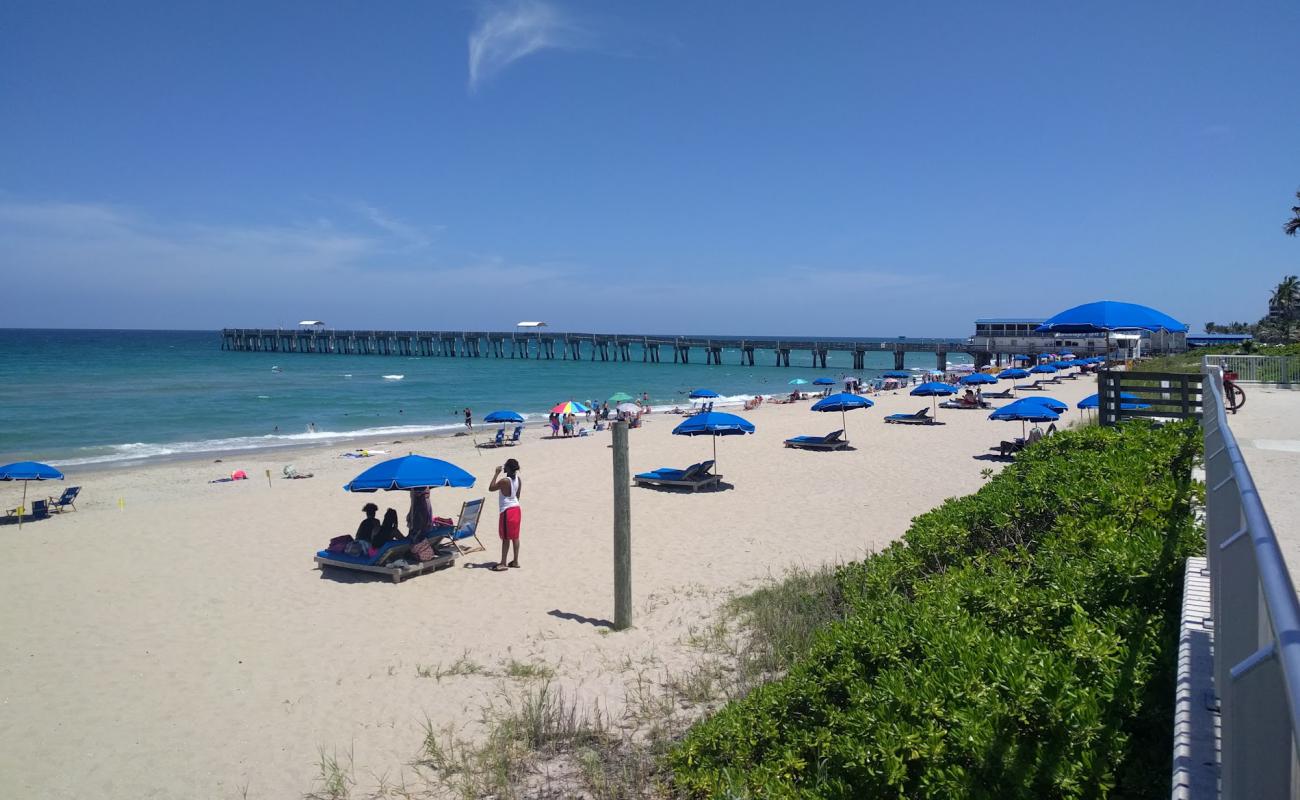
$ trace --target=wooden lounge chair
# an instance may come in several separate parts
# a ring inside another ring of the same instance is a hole
[[[711,460],[689,466],[683,470],[671,468],[662,468],[633,476],[635,485],[657,488],[680,487],[689,489],[693,492],[710,485],[717,485],[722,476],[710,472],[715,462]]]
[[[887,423],[906,424],[934,424],[935,420],[929,416],[930,412],[930,408],[924,408],[913,414],[905,414],[899,413],[886,416],[883,420]]]
[[[63,492],[62,495],[57,498],[52,497],[48,499],[47,504],[49,511],[62,513],[63,511],[69,509],[76,512],[75,504],[75,500],[79,493],[81,487],[77,486],[67,487]]]
[[[789,448],[825,451],[846,449],[850,443],[842,438],[844,430],[838,430],[823,436],[799,436],[784,440],[784,445]]]
[[[408,562],[411,543],[406,541],[387,542],[374,556],[366,557],[320,550],[313,559],[323,569],[327,567],[357,571],[388,576],[395,584],[406,578],[426,572],[451,567],[460,553],[458,546],[447,544],[435,548],[435,557],[427,562]]]

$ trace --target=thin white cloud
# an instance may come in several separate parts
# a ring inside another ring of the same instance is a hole
[[[571,49],[586,46],[587,33],[553,5],[537,0],[514,0],[508,3],[484,5],[477,26],[470,34],[468,40],[468,87],[470,92],[476,91],[479,86],[519,59],[545,49]]]

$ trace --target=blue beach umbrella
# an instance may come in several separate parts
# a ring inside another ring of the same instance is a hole
[[[1134,410],[1150,408],[1150,405],[1141,402],[1141,398],[1131,393],[1125,392],[1120,392],[1121,408],[1125,410]],[[1085,398],[1077,403],[1076,408],[1081,410],[1086,409],[1095,409],[1099,408],[1100,403],[1098,394],[1094,394]]]
[[[996,384],[998,379],[995,377],[986,373],[973,373],[963,377],[959,381],[960,384],[967,385],[981,385]]]
[[[26,461],[0,466],[0,481],[24,481],[22,504],[18,508],[19,529],[21,529],[22,521],[26,507],[27,484],[32,481],[57,480],[63,480],[65,476],[62,472],[51,466],[38,462]]]
[[[914,387],[909,394],[913,396],[928,396],[932,398],[933,411],[937,420],[937,401],[933,399],[939,396],[948,396],[956,393],[957,389],[948,384],[939,382],[927,382]]]
[[[689,395],[689,399],[699,399],[718,398],[720,394],[708,389],[694,389]]]
[[[460,467],[442,460],[419,455],[408,455],[379,463],[366,470],[343,487],[348,492],[370,492],[430,488],[448,486],[464,488],[474,486],[475,478]]]
[[[1029,370],[1030,373],[1039,374],[1053,374],[1057,371],[1055,367],[1049,364],[1040,364],[1033,367]]]
[[[720,412],[707,412],[686,419],[672,430],[672,434],[687,436],[710,435],[713,442],[713,458],[716,467],[717,458],[716,439],[720,436],[741,435],[754,433],[755,427],[752,423],[737,415]]]
[[[907,371],[891,370],[883,373],[882,377],[886,378],[905,379],[909,379],[912,377],[912,373]]]
[[[1032,357],[1026,354],[1014,354],[1011,356],[1012,360],[1025,361],[1029,361],[1033,360]]]
[[[1017,402],[1036,403],[1045,407],[1057,414],[1062,413],[1068,410],[1069,405],[1055,398],[1045,396],[1035,396],[1026,398]]]
[[[1050,422],[1059,420],[1058,414],[1040,403],[1032,402],[1033,398],[1026,398],[1012,403],[995,411],[989,416],[989,420],[1006,421],[1022,421],[1022,438],[1025,430],[1024,422]]]
[[[1039,361],[1048,360],[1055,358],[1054,354],[1048,352],[1038,353],[1037,358]]]
[[[815,379],[811,382],[815,385],[827,386],[830,385],[835,385],[836,381],[832,379],[825,377],[819,377]]]
[[[507,410],[498,410],[490,413],[484,418],[484,422],[489,423],[498,423],[502,424],[509,423],[523,424],[524,418],[518,412]]]
[[[1019,379],[1028,377],[1029,371],[1022,368],[1014,367],[1000,371],[997,376],[1000,379]]]
[[[842,415],[842,425],[847,433],[845,412],[849,410],[870,408],[875,404],[870,399],[851,393],[844,392],[832,395],[820,400],[811,407],[811,411],[822,412],[830,412],[839,411]]]

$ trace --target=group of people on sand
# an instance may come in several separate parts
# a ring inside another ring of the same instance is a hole
[[[552,438],[561,437],[569,437],[577,434],[577,418],[575,414],[571,413],[561,414],[553,412],[549,416],[549,422]]]
[[[440,529],[450,532],[452,520],[435,518],[432,513],[429,488],[410,489],[411,507],[406,517],[409,535],[404,537],[398,526],[398,512],[391,507],[386,510],[382,519],[378,518],[379,507],[373,502],[366,503],[362,509],[365,516],[357,528],[353,541],[355,545],[352,554],[361,555],[372,553],[391,541],[408,541],[413,544],[428,538],[435,547],[449,533],[436,533]],[[521,512],[520,499],[522,491],[519,462],[512,457],[496,468],[487,489],[491,492],[497,492],[499,509],[498,532],[501,543],[501,559],[492,567],[492,571],[504,571],[519,567],[519,540],[521,524]],[[513,559],[506,561],[512,550]]]

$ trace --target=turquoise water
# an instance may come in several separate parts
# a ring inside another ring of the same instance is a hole
[[[791,378],[840,377],[851,370],[851,354],[831,353],[827,369],[812,369],[808,353],[791,353],[792,367],[739,366],[740,353],[724,351],[724,365],[509,359],[247,353],[221,351],[218,332],[7,330],[0,330],[0,463],[31,458],[64,465],[124,462],[179,455],[343,440],[347,437],[449,431],[462,427],[461,409],[469,405],[477,420],[493,409],[511,409],[543,420],[548,409],[562,400],[604,399],[616,392],[648,393],[655,406],[686,404],[689,390],[704,386],[732,398],[788,391]],[[868,380],[893,367],[892,352],[868,353],[867,369],[855,372]],[[932,370],[934,354],[911,353],[906,366]],[[952,362],[970,361],[964,354],[952,354]]]

